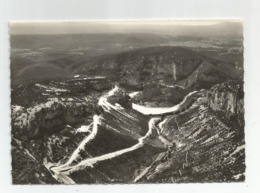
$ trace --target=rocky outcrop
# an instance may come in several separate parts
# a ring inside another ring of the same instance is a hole
[[[160,154],[153,164],[143,170],[142,177],[138,177],[138,182],[162,182],[171,183],[175,182],[179,183],[184,182],[211,182],[234,181],[245,181],[245,143],[244,139],[243,106],[243,88],[241,84],[234,82],[225,83],[213,86],[210,90],[204,91],[204,95],[197,100],[197,102],[186,111],[176,116],[170,116],[166,117],[167,120],[163,126],[162,135],[169,141],[176,144],[176,148],[170,149],[166,152]]]
[[[218,116],[223,122],[235,128],[244,128],[244,96],[243,85],[244,84],[233,81],[228,81],[228,82],[221,84],[216,85],[211,88],[208,92],[207,95],[209,99],[209,106]]]
[[[230,82],[225,83],[213,86],[209,91],[208,94],[209,100],[209,104],[210,108],[214,111],[223,113],[226,116],[231,117],[236,115],[240,115],[244,113],[244,96],[243,87],[242,85],[235,82],[230,81]]]
[[[85,76],[73,78],[68,80],[60,81],[48,81],[44,83],[40,83],[24,85],[19,85],[12,90],[12,110],[11,114],[12,118],[12,130],[14,135],[17,139],[26,140],[33,138],[42,137],[46,135],[54,133],[63,129],[67,125],[74,125],[82,123],[96,112],[96,105],[98,98],[102,92],[111,88],[111,82],[103,77]]]
[[[73,101],[62,101],[54,98],[45,103],[41,103],[27,109],[20,107],[16,106],[12,106],[12,127],[14,136],[19,139],[23,140],[27,140],[31,138],[44,137],[45,134],[50,134],[58,131],[62,129],[67,125],[72,125],[84,122],[88,116],[92,115],[95,111],[94,106],[91,101],[83,101],[79,102],[71,100]]]

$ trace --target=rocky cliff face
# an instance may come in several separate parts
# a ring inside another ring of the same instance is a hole
[[[40,137],[43,137],[47,133],[54,133],[62,129],[67,125],[72,125],[81,123],[86,121],[87,117],[91,115],[95,112],[94,107],[89,100],[78,102],[72,99],[65,101],[61,101],[54,98],[45,103],[39,104],[27,109],[19,106],[12,106],[12,126],[14,135],[17,139],[24,140]]]
[[[222,113],[230,118],[230,117],[234,116],[238,116],[244,113],[244,100],[243,86],[240,84],[236,84],[232,82],[229,82],[214,86],[209,90],[208,94],[209,102],[209,107],[214,111]]]
[[[153,163],[145,170],[147,171],[137,177],[139,182],[166,182],[170,183],[175,182],[201,182],[236,181],[243,181],[245,177],[245,153],[243,108],[243,92],[242,85],[234,82],[227,82],[229,83],[220,84],[212,87],[209,91],[205,91],[203,96],[199,98],[193,106],[186,111],[176,116],[169,116],[162,132],[166,139],[174,143],[174,148],[169,148],[167,152],[161,153]]]
[[[47,134],[51,134],[64,129],[66,125],[74,125],[86,122],[96,111],[96,105],[98,98],[102,93],[104,91],[110,89],[111,86],[108,80],[97,78],[97,79],[89,77],[77,77],[79,78],[74,78],[64,81],[55,81],[25,85],[18,85],[12,92],[12,114],[11,112],[12,120],[12,130],[14,136],[21,140],[27,140],[33,138],[43,137]]]

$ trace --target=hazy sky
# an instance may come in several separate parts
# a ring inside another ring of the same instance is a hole
[[[167,34],[170,33],[179,27],[192,26],[209,26],[220,23],[229,21],[217,20],[192,20],[180,21],[182,20],[176,21],[177,20],[173,21],[98,21],[64,22],[10,22],[10,33],[15,35],[16,34],[69,34],[92,33],[141,33],[139,32],[146,33],[163,33]],[[242,22],[237,20],[232,20],[232,22]]]

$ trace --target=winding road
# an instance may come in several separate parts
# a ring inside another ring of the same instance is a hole
[[[94,164],[106,160],[114,158],[132,151],[134,151],[142,147],[145,143],[152,133],[154,129],[158,132],[159,138],[166,146],[171,144],[167,140],[160,135],[164,125],[167,121],[159,119],[161,118],[155,117],[151,118],[148,123],[148,130],[146,134],[138,139],[138,143],[130,147],[120,150],[91,158],[87,158],[76,164],[72,165],[73,161],[77,159],[80,155],[79,154],[84,148],[88,143],[94,139],[98,131],[98,127],[101,122],[102,117],[94,114],[91,133],[82,141],[72,154],[69,159],[65,164],[59,165],[59,163],[48,163],[45,159],[44,165],[50,172],[55,179],[60,182],[66,184],[76,184],[68,175],[76,171],[84,169],[86,167],[94,167]],[[185,103],[190,103],[190,98],[194,97],[194,94],[198,91],[194,91],[187,95],[181,103],[172,107],[166,108],[150,108],[134,104],[133,103],[132,108],[141,113],[146,115],[150,114],[155,115],[163,115],[163,114],[177,111],[188,105]],[[113,96],[120,89],[116,86],[105,95],[100,98],[98,103],[106,112],[110,112],[112,109],[122,114],[130,118],[134,118],[122,111],[123,108],[117,104],[113,105],[107,101],[108,97]],[[157,125],[159,126],[160,130],[158,129]]]

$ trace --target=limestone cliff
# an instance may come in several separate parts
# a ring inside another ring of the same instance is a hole
[[[172,142],[175,148],[169,148],[168,151],[159,155],[152,165],[145,169],[146,171],[137,177],[139,182],[193,182],[239,181],[243,181],[245,177],[245,144],[244,140],[243,97],[243,90],[241,84],[234,82],[229,82],[213,86],[209,91],[204,91],[204,95],[197,100],[191,108],[184,112],[176,116],[169,116],[163,129],[162,133],[168,141]]]

